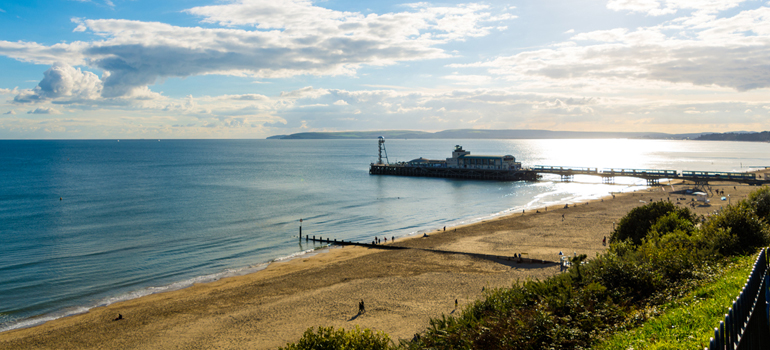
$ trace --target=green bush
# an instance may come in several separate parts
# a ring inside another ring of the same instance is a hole
[[[691,223],[695,221],[695,216],[688,208],[680,208],[669,202],[661,201],[659,202],[653,202],[633,209],[625,216],[620,220],[616,228],[611,235],[611,242],[617,242],[629,239],[633,244],[638,245],[658,220],[672,213],[677,213],[677,219],[671,222],[667,222],[660,224],[663,226],[680,224],[680,221],[688,221]]]
[[[753,208],[757,216],[765,221],[765,223],[770,224],[770,187],[764,186],[758,190],[753,192],[748,196],[747,201],[749,205]]]
[[[710,243],[713,250],[725,256],[734,255],[742,255],[751,254],[761,247],[766,246],[770,243],[770,235],[767,224],[757,216],[749,201],[742,201],[736,205],[731,205],[726,207],[717,214],[709,219],[704,225],[702,229],[703,238],[707,245]]]
[[[663,216],[658,218],[650,228],[648,232],[653,231],[663,234],[678,231],[691,235],[695,230],[695,216],[688,208],[684,208],[684,210],[680,209],[681,210],[672,211]]]
[[[332,327],[319,327],[315,333],[312,327],[307,329],[300,340],[296,343],[288,343],[285,348],[278,348],[284,350],[369,350],[367,349],[381,350],[394,349],[395,347],[387,334],[380,331],[374,332],[367,328],[362,331],[357,325],[354,330],[348,331],[341,329],[336,330]]]

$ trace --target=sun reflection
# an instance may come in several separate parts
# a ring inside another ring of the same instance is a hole
[[[533,162],[527,165],[541,165],[571,167],[609,168],[635,168],[640,169],[653,167],[658,157],[657,153],[667,151],[667,142],[650,142],[650,140],[616,139],[569,139],[565,140],[526,140],[525,152],[534,155],[538,155],[542,157],[526,159]]]

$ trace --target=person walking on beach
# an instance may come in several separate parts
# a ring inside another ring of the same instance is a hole
[[[359,304],[359,314],[362,314],[366,312],[365,309],[365,305],[363,300],[361,299],[360,303]]]
[[[606,246],[606,237],[605,235],[602,242],[603,246]]]

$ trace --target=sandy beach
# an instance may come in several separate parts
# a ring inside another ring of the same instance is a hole
[[[104,348],[137,349],[271,349],[297,340],[308,327],[331,326],[349,329],[358,326],[384,331],[396,340],[409,338],[428,327],[430,318],[453,313],[482,296],[482,289],[512,286],[519,280],[544,278],[560,272],[555,264],[521,263],[504,259],[489,259],[463,253],[509,256],[520,253],[526,258],[557,261],[559,252],[585,254],[591,257],[605,250],[601,240],[610,233],[614,224],[632,208],[657,200],[670,200],[687,206],[695,196],[673,193],[693,186],[677,184],[656,187],[634,193],[619,194],[588,202],[528,211],[464,226],[446,227],[446,232],[436,230],[427,237],[404,238],[391,244],[417,248],[453,251],[459,254],[443,254],[419,249],[387,250],[348,246],[325,249],[313,255],[270,264],[265,270],[247,275],[229,278],[176,291],[157,294],[93,309],[87,313],[55,320],[39,326],[0,333],[0,349],[100,349]],[[731,203],[741,199],[758,187],[716,182],[711,188],[730,195]],[[694,207],[695,213],[707,215],[726,203],[713,195],[710,207]],[[365,300],[366,313],[358,315],[359,300]],[[119,313],[123,320],[112,321]],[[455,311],[455,298],[461,306]]]

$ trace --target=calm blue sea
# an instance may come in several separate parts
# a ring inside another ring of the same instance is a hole
[[[29,326],[118,301],[260,270],[273,260],[303,253],[318,247],[297,239],[300,218],[304,233],[347,240],[370,241],[376,236],[404,236],[448,225],[471,222],[517,210],[589,199],[615,192],[639,189],[644,182],[627,180],[615,185],[601,184],[597,178],[578,178],[576,183],[562,183],[552,177],[540,182],[504,182],[380,176],[369,176],[367,166],[377,158],[377,140],[90,140],[82,141],[0,141],[0,331]],[[429,158],[447,158],[457,143],[474,154],[511,154],[526,165],[616,167],[686,170],[743,171],[759,166],[770,166],[770,144],[761,143],[625,140],[392,140],[385,142],[390,162],[406,161],[423,156]]]

